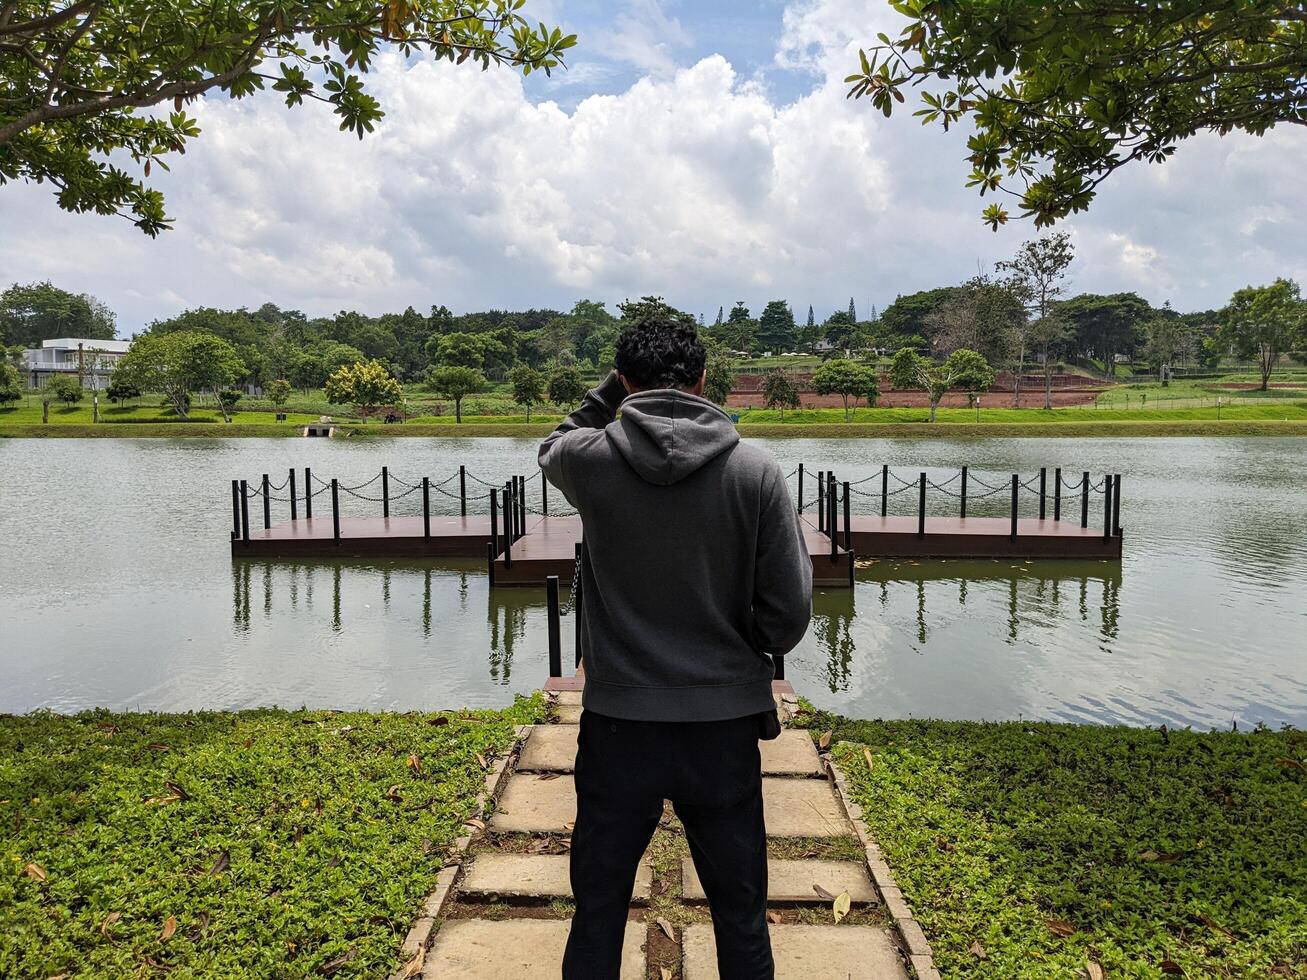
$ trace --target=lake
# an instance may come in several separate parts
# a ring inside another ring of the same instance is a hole
[[[361,484],[387,464],[398,477],[444,479],[462,463],[484,480],[500,483],[511,473],[535,474],[535,441],[512,439],[387,439],[383,440],[212,439],[0,440],[0,712],[73,711],[93,706],[141,710],[230,709],[265,705],[386,709],[498,705],[541,684],[547,671],[543,589],[489,590],[481,561],[309,563],[232,561],[229,549],[230,479],[270,473],[279,483],[290,465]],[[1123,562],[879,561],[859,570],[855,589],[818,591],[810,633],[786,662],[797,691],[823,706],[857,717],[1018,718],[1200,727],[1307,725],[1307,440],[1299,438],[1139,439],[761,440],[789,472],[800,462],[857,481],[888,463],[907,476],[926,467],[943,479],[964,463],[993,477],[1062,465],[1068,473],[1122,473]],[[377,514],[380,505],[347,497],[345,513]],[[971,513],[1004,513],[1001,494],[969,509]],[[414,512],[419,496],[397,503],[395,513]],[[913,494],[903,494],[893,507],[909,513]],[[931,508],[942,513],[955,504],[937,495]],[[570,656],[571,621],[564,620],[565,656]],[[457,503],[436,495],[443,513]]]

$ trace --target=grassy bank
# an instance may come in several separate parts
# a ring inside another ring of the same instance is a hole
[[[1214,733],[1030,723],[865,722],[817,713],[806,721],[815,730],[833,730],[837,756],[849,778],[854,794],[930,941],[944,976],[985,978],[1078,977],[1095,962],[1111,977],[1307,977],[1307,771],[1307,732]]]
[[[533,698],[500,712],[395,715],[274,710],[178,715],[112,714],[0,717],[0,975],[7,978],[157,975],[169,970],[188,977],[378,977],[396,969],[401,942],[484,780],[483,761],[511,742],[513,726],[536,719],[542,704]]]

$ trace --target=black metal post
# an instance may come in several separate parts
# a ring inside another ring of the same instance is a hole
[[[889,468],[887,463],[882,466],[882,486],[880,516],[884,518],[887,514],[888,478]]]
[[[843,511],[844,533],[844,545],[848,556],[849,566],[849,575],[850,587],[853,587],[854,573],[854,553],[852,536],[851,519],[850,485],[847,480],[843,484]]]
[[[241,536],[240,501],[240,481],[234,478],[231,482],[233,515],[233,525],[231,535],[233,540]]]
[[[1062,481],[1062,471],[1060,466],[1055,469],[1055,475],[1054,480],[1055,484],[1054,491],[1054,522],[1060,522]]]
[[[460,510],[460,515],[465,518],[467,514],[466,472],[464,463],[459,465]]]
[[[922,472],[919,477],[919,496],[917,536],[924,539],[925,533],[926,509],[926,499],[927,477],[926,473]]]
[[[429,477],[425,476],[422,479],[423,531],[424,539],[430,538],[430,484]]]
[[[1087,529],[1088,523],[1089,489],[1089,471],[1082,472],[1081,515],[1080,525],[1082,529]]]
[[[579,667],[582,659],[582,606],[583,598],[582,577],[580,573],[580,567],[583,561],[584,547],[584,541],[577,543],[575,547],[575,560],[577,571],[574,577],[572,607],[572,615],[575,620],[574,626],[575,630],[575,666]]]
[[[785,680],[784,656],[779,654],[773,653],[771,656],[774,667],[774,680]]]
[[[505,518],[504,561],[506,569],[512,569],[512,544],[514,540],[516,517],[516,504],[514,500],[510,508],[510,498],[515,495],[515,488],[510,485],[505,486]]]
[[[1013,473],[1011,487],[1011,497],[1010,536],[1011,540],[1015,541],[1018,533],[1018,512],[1019,504],[1018,500],[1019,486],[1019,475]]]
[[[1108,540],[1111,536],[1112,528],[1112,503],[1113,493],[1112,478],[1110,474],[1104,474],[1104,529],[1103,536],[1104,540]]]
[[[800,463],[797,470],[798,476],[797,507],[798,512],[802,514],[803,508],[804,474],[804,464]]]
[[[304,480],[306,493],[305,508],[305,515],[306,519],[312,519],[312,506],[313,492],[311,474],[311,469],[306,466]]]
[[[526,479],[524,475],[520,475],[516,477],[517,482],[519,515],[518,534],[519,538],[525,534],[525,530],[527,519]]]
[[[827,524],[827,532],[830,539],[830,559],[833,564],[838,561],[838,514],[837,483],[833,473],[827,473],[827,500],[828,513]]]
[[[335,541],[339,543],[340,537],[340,523],[338,489],[338,478],[332,478],[331,485],[332,510],[333,522],[333,536]]]
[[[548,575],[546,579],[547,605],[547,624],[549,671],[549,677],[560,677],[562,671],[561,660],[559,581],[558,575]]]
[[[491,541],[487,541],[487,555],[488,583],[493,588],[495,584],[495,557],[496,559],[495,544]]]
[[[297,521],[297,498],[296,471],[292,466],[288,473],[288,480],[290,507],[290,517],[292,522]]]
[[[1039,517],[1041,521],[1046,519],[1046,492],[1047,474],[1046,467],[1040,467],[1040,502]]]
[[[548,516],[548,494],[547,496],[548,481],[543,470],[541,472],[542,516]]]
[[[262,476],[263,519],[263,522],[265,530],[270,528],[271,524],[270,517],[270,487],[269,476],[265,472]]]
[[[960,503],[960,517],[965,519],[966,515],[968,482],[968,466],[964,465],[961,470]]]
[[[383,465],[381,470],[382,486],[383,518],[389,518],[390,514],[389,485],[388,466]]]
[[[1121,536],[1122,530],[1120,521],[1121,474],[1116,474],[1113,479],[1113,531],[1115,536]]]
[[[490,501],[490,514],[491,532],[490,541],[493,555],[497,556],[499,552],[498,511],[498,491],[492,488],[489,495]]]
[[[817,509],[818,531],[824,530],[825,514],[826,509],[825,498],[825,477],[823,471],[818,471],[817,482]]]
[[[239,489],[240,495],[240,499],[241,515],[240,519],[241,525],[241,537],[244,542],[249,542],[250,538],[249,529],[248,500],[248,489],[246,480],[241,480]]]

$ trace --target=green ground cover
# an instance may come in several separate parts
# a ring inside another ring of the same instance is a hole
[[[1111,977],[1307,977],[1307,739],[1297,730],[1214,733],[1018,722],[998,724],[915,721],[857,721],[817,712],[803,720],[814,732],[831,730],[840,762],[869,825],[932,944],[942,973],[950,978],[1082,978],[1095,962]]]
[[[0,976],[9,978],[169,976],[174,977],[378,977],[399,967],[399,947],[484,781],[483,761],[512,742],[514,726],[536,720],[544,708],[538,696],[501,711],[392,714],[263,710],[233,713],[0,716]]]
[[[129,424],[173,425],[178,424],[221,426],[227,425],[218,409],[197,407],[191,411],[188,420],[181,420],[173,412],[158,405],[145,403],[123,406],[101,404],[99,425]],[[10,407],[0,407],[0,425],[42,425],[43,410],[39,401],[29,399]],[[93,425],[93,409],[88,398],[81,403],[71,406],[52,404],[49,411],[50,425]],[[278,425],[274,411],[254,411],[243,410],[234,412],[232,425]],[[289,413],[286,422],[302,424],[317,420],[318,414]]]

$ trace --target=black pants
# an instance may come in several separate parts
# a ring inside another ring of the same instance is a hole
[[[637,867],[669,799],[684,827],[691,854],[711,909],[721,980],[772,980],[774,969],[766,917],[767,865],[756,716],[713,722],[680,723],[628,721],[582,712],[575,775],[578,809],[571,850],[571,882],[577,906],[563,963],[564,980],[618,980],[622,941]]]

